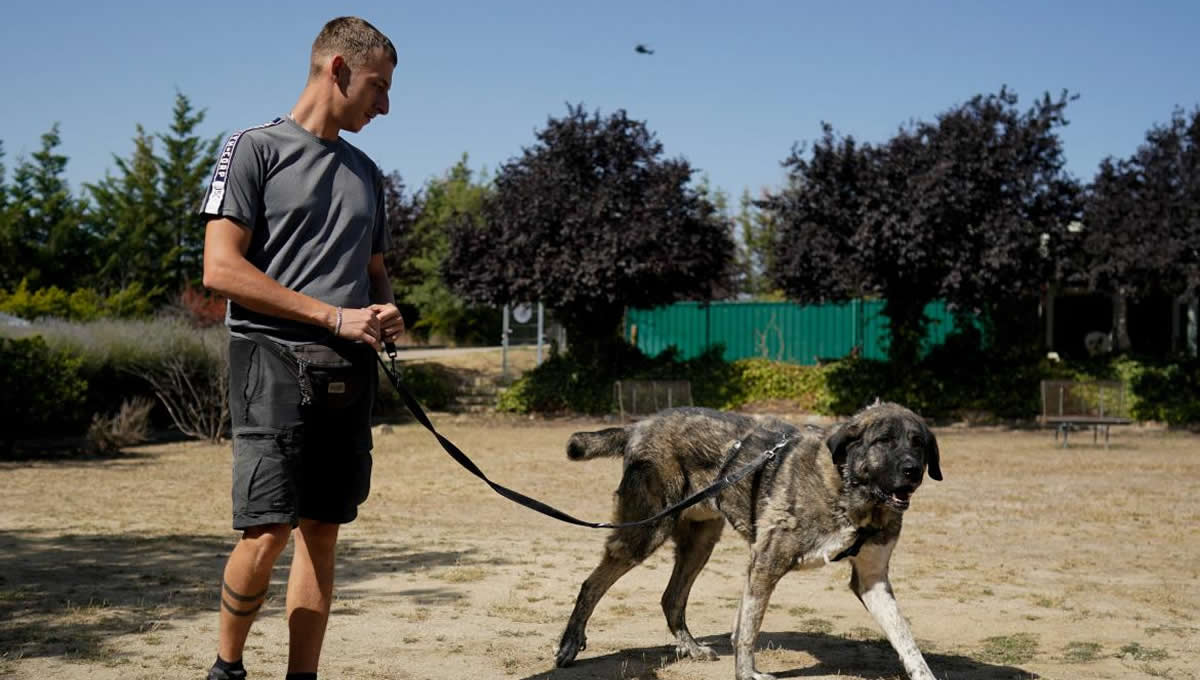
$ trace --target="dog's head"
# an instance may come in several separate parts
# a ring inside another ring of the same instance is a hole
[[[921,484],[926,468],[930,477],[938,481],[942,479],[937,441],[921,418],[906,408],[892,403],[878,403],[858,413],[832,433],[827,440],[827,446],[847,485],[865,492],[876,502],[900,512],[908,508],[912,495]]]

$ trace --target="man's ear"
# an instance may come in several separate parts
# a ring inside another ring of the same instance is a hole
[[[340,54],[336,54],[331,58],[327,67],[329,75],[343,92],[348,86],[350,81],[351,70],[344,57]]]
[[[841,471],[847,460],[849,446],[858,441],[861,434],[847,423],[835,430],[826,440],[826,444],[832,456],[832,459],[835,465]]]

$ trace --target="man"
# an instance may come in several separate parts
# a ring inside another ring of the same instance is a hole
[[[272,567],[291,537],[296,538],[286,598],[289,639],[288,680],[315,680],[333,592],[335,549],[340,525],[352,521],[369,490],[371,463],[370,412],[378,382],[374,354],[405,331],[382,258],[388,246],[382,174],[375,164],[338,134],[359,131],[375,117],[389,112],[388,94],[398,55],[389,39],[363,19],[342,16],[327,23],[313,43],[308,81],[289,116],[234,134],[224,146],[200,211],[206,220],[204,286],[230,298],[226,321],[230,329],[230,402],[233,424],[233,527],[243,532],[227,561],[222,584],[218,655],[208,680],[235,680],[247,678],[241,656],[250,627],[267,594]]]

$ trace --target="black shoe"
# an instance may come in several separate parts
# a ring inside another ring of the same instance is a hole
[[[247,674],[245,670],[232,670],[228,671],[215,666],[209,670],[206,680],[246,680]]]

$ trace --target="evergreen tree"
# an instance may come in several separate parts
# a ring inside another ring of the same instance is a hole
[[[3,162],[5,154],[3,147],[3,141],[0,139],[0,214],[7,208],[8,200],[8,189],[6,181],[6,168]]]
[[[223,135],[204,140],[194,132],[205,118],[205,110],[195,111],[186,96],[177,92],[170,133],[156,136],[162,143],[163,155],[155,157],[159,172],[159,208],[162,214],[164,230],[172,235],[174,244],[173,289],[179,290],[191,284],[198,284],[201,278],[204,235],[204,222],[195,214],[206,188],[206,182],[214,164]]]
[[[168,134],[148,134],[140,124],[136,126],[133,153],[127,158],[114,157],[117,173],[86,187],[92,199],[92,226],[103,242],[98,280],[102,287],[114,289],[139,282],[160,304],[191,284],[198,283],[201,275],[204,225],[196,214],[221,137],[204,140],[195,134],[195,128],[203,121],[204,111],[194,112],[187,97],[177,92],[172,125]],[[156,147],[156,142],[162,142],[161,154]]]
[[[154,151],[154,139],[138,124],[134,144],[134,151],[128,160],[113,155],[119,176],[108,175],[98,183],[85,185],[92,197],[93,207],[91,217],[93,228],[101,237],[100,252],[102,257],[96,277],[99,287],[115,290],[137,283],[162,294],[171,278],[171,266],[176,259],[177,249],[162,212],[159,191],[159,166]]]
[[[739,212],[733,219],[738,239],[738,266],[743,278],[742,291],[752,299],[781,299],[781,295],[776,289],[768,275],[774,261],[774,256],[772,247],[777,229],[776,222],[771,214],[759,208],[748,190],[744,190],[739,200]]]
[[[72,195],[64,175],[68,158],[54,151],[62,142],[56,122],[41,138],[42,147],[29,158],[20,160],[15,168],[13,185],[7,190],[8,214],[4,226],[7,257],[0,275],[0,287],[12,290],[23,279],[35,288],[57,286],[66,290],[74,289],[93,270],[92,249],[95,239],[83,225],[84,205]]]
[[[17,262],[16,244],[13,239],[12,226],[12,213],[9,203],[9,189],[6,176],[6,168],[2,161],[4,154],[2,139],[0,142],[0,290],[4,290],[5,286],[15,277]]]

